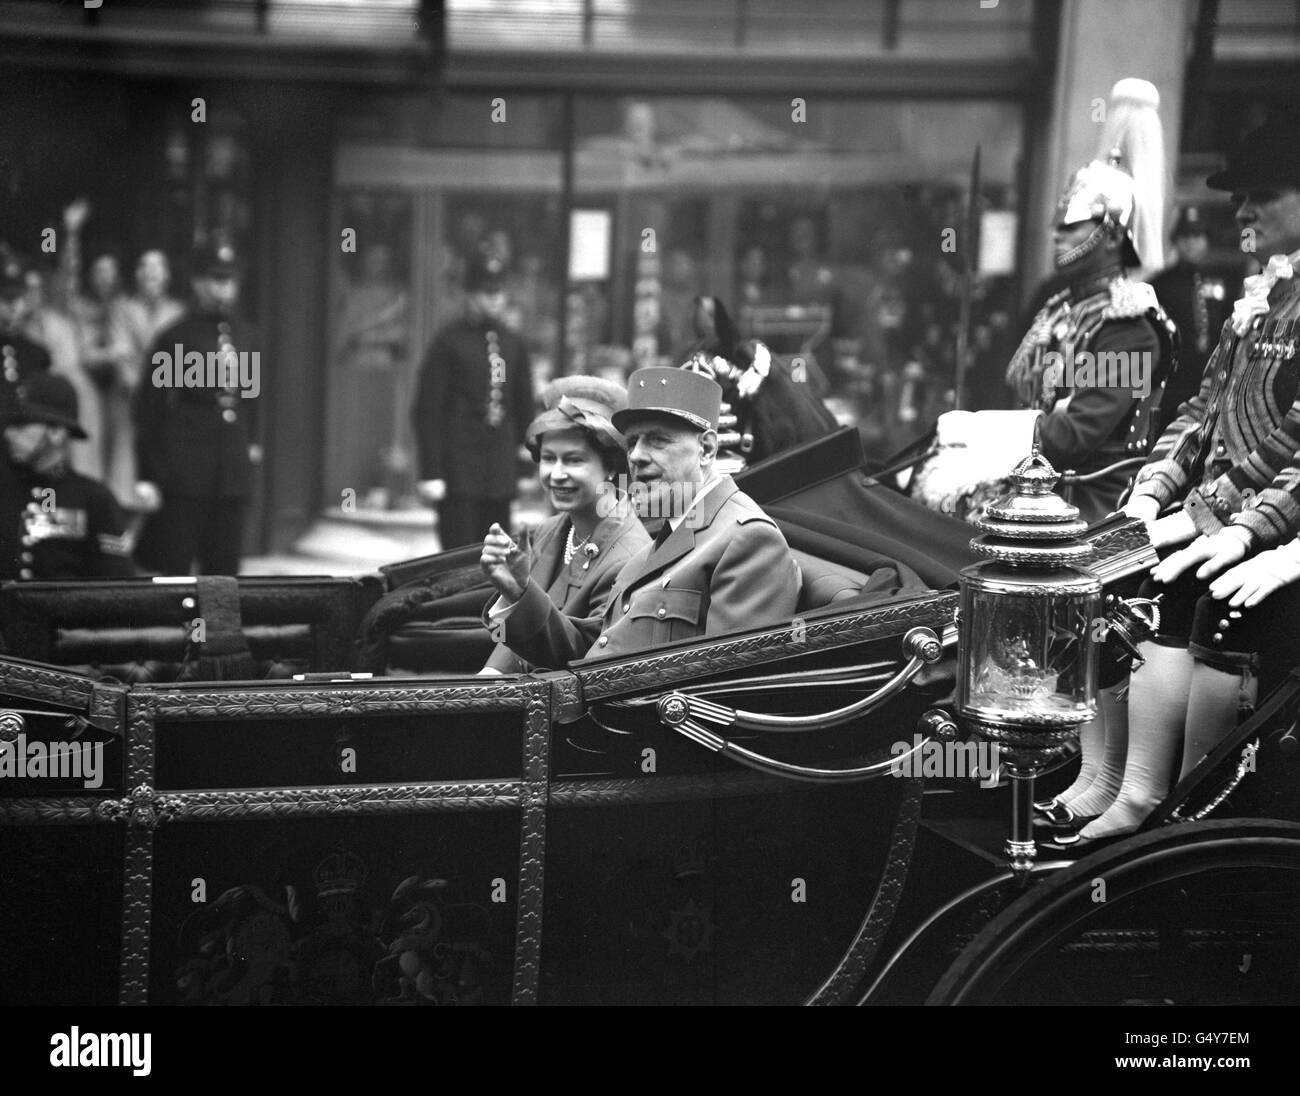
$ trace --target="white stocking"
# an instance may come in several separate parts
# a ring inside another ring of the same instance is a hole
[[[1121,786],[1128,746],[1128,705],[1117,700],[1114,693],[1120,686],[1100,692],[1097,718],[1081,730],[1083,765],[1079,778],[1061,798],[1077,818],[1099,815],[1113,803]],[[1089,753],[1093,754],[1092,774],[1087,783],[1082,782],[1089,769]],[[1096,735],[1094,728],[1100,730],[1100,735]]]
[[[1180,778],[1184,777],[1236,727],[1243,707],[1254,708],[1257,679],[1254,674],[1242,671],[1224,671],[1197,661],[1192,672],[1182,767]]]
[[[1149,642],[1140,645],[1146,663],[1132,674],[1129,698],[1129,739],[1123,779],[1117,798],[1102,816],[1082,829],[1079,836],[1092,839],[1132,832],[1167,794],[1174,764],[1182,745],[1193,659],[1188,650]]]

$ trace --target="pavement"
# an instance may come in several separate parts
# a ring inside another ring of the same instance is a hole
[[[323,513],[287,552],[244,558],[239,573],[250,575],[313,575],[344,576],[374,572],[381,566],[440,552],[444,549],[436,531],[436,517],[430,508],[415,507],[391,510],[360,508],[350,514],[335,510]],[[520,482],[519,492],[512,508],[512,529],[536,526],[549,512],[534,478]]]

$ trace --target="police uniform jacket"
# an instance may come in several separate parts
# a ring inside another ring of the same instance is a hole
[[[638,551],[618,576],[589,658],[637,654],[659,645],[696,636],[714,634],[789,620],[795,611],[801,578],[783,535],[772,520],[725,475],[688,513],[685,520],[659,545],[653,543]]]
[[[243,398],[238,389],[159,385],[157,355],[165,352],[168,363],[177,355],[197,351],[205,355],[219,350],[225,338],[236,353],[261,351],[257,330],[241,317],[212,312],[195,312],[162,331],[143,366],[134,401],[138,478],[158,484],[165,497],[241,499],[251,495],[255,475],[248,447],[257,440],[257,414],[259,401],[265,397],[265,376],[258,375],[259,397]]]
[[[1218,345],[1208,361],[1198,395],[1185,404],[1156,447],[1157,457],[1140,471],[1133,495],[1155,498],[1164,507],[1181,499],[1200,533],[1212,533],[1228,524],[1248,529],[1255,550],[1273,547],[1300,534],[1300,286],[1292,280],[1278,284],[1270,295],[1268,313],[1256,317],[1244,335],[1237,335],[1230,321],[1224,325]]]
[[[62,580],[96,577],[125,577],[136,573],[130,558],[132,547],[125,516],[109,490],[101,483],[69,469],[60,474],[40,474],[0,461],[0,580]]]
[[[50,355],[42,346],[18,332],[0,330],[0,425],[9,421],[11,413],[18,407],[18,387],[25,377],[36,372],[49,372],[51,365]]]
[[[599,522],[589,541],[576,551],[567,567],[562,560],[571,524],[567,515],[550,517],[539,526],[533,540],[533,560],[529,581],[520,599],[503,619],[505,640],[496,647],[486,666],[504,673],[525,672],[532,666],[555,668],[584,657],[599,633],[606,606],[617,576],[630,559],[650,544],[650,537],[633,509],[624,501]],[[490,629],[493,625],[489,608],[484,613]]]
[[[499,322],[485,322],[463,318],[444,327],[430,345],[423,360],[413,418],[418,450],[421,479],[445,479],[449,494],[486,499],[513,498],[517,481],[516,453],[534,413],[530,359],[522,338]],[[488,347],[495,344],[505,364],[505,377],[494,386]]]
[[[1190,263],[1179,262],[1152,277],[1150,283],[1166,313],[1176,326],[1180,337],[1179,359],[1175,370],[1169,380],[1160,411],[1160,429],[1162,433],[1177,416],[1179,407],[1198,393],[1205,366],[1225,320],[1231,315],[1234,293],[1228,289],[1240,290],[1240,277],[1236,278],[1236,286],[1231,286],[1231,279],[1210,277],[1202,268]]]

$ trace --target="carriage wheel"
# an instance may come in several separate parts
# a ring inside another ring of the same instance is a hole
[[[1127,838],[1043,879],[1000,913],[969,944],[932,991],[928,1004],[1192,1004],[1293,1003],[1300,998],[1300,824],[1264,819],[1233,819],[1172,826]]]

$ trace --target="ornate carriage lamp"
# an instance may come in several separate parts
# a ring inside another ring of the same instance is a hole
[[[990,507],[971,548],[986,559],[964,569],[960,575],[958,710],[977,732],[997,744],[1013,786],[1013,815],[1007,853],[1015,870],[1028,871],[1035,857],[1031,812],[1035,778],[1097,713],[1098,621],[1102,614],[1100,579],[1082,566],[1093,550],[1076,538],[1086,528],[1077,508],[1052,492],[1060,476],[1036,448],[1012,473],[1012,492]]]

